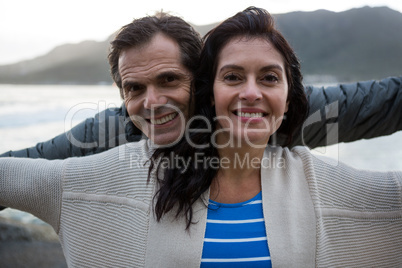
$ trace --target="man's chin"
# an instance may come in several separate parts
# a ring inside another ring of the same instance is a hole
[[[150,136],[149,137],[153,143],[155,145],[159,147],[170,147],[176,144],[180,141],[181,137],[180,133],[175,133],[177,132],[171,133],[173,132],[169,132],[165,133],[155,134]]]

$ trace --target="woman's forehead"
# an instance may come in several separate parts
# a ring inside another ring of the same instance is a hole
[[[220,66],[230,64],[236,64],[240,62],[249,62],[251,61],[268,64],[274,64],[281,65],[284,69],[284,60],[282,55],[273,45],[270,41],[264,38],[260,37],[254,37],[240,36],[232,39],[223,47],[218,56],[217,65]]]

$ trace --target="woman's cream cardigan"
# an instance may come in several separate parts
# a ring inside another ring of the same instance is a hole
[[[97,155],[64,160],[0,159],[0,204],[32,213],[52,225],[59,235],[67,262],[70,267],[199,267],[202,252],[207,213],[208,191],[194,206],[194,224],[186,231],[184,218],[175,219],[174,212],[164,216],[160,223],[155,220],[152,209],[152,199],[156,188],[154,177],[147,183],[150,146],[146,140],[135,144],[127,144]],[[279,147],[268,147],[265,152],[261,170],[264,216],[273,267],[402,267],[402,172],[381,173],[355,170],[342,164],[316,158],[306,148],[298,147],[292,150]]]

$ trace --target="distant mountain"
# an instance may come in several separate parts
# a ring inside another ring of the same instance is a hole
[[[366,7],[338,13],[322,10],[311,12],[295,12],[276,16],[277,26],[292,45],[302,62],[303,75],[332,75],[343,81],[353,81],[365,79],[378,79],[392,75],[402,75],[402,14],[386,7],[379,7],[375,8]]]
[[[338,13],[322,10],[311,12],[295,12],[275,15],[277,26],[295,49],[302,63],[302,71],[307,81],[312,83],[323,78],[339,81],[351,81],[371,79],[378,79],[388,76],[402,74],[402,14],[386,7],[366,7]],[[24,61],[14,64],[0,66],[0,83],[39,84],[89,84],[112,83],[109,73],[107,57],[111,37],[103,42],[85,41],[78,44],[68,44],[57,47],[47,54],[31,60]],[[218,23],[194,27],[203,35]]]
[[[33,84],[87,84],[112,83],[109,73],[109,65],[107,59],[107,53],[110,40],[102,42],[86,41],[76,44],[66,44],[55,48],[47,54],[33,59],[20,62],[15,64],[0,66],[0,83]]]

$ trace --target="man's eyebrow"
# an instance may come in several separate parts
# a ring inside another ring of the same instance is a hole
[[[157,73],[156,79],[161,80],[167,77],[172,77],[172,76],[176,78],[184,77],[188,75],[182,72],[176,71],[164,71],[166,72],[162,72],[158,74]]]
[[[142,84],[137,82],[131,81],[124,81],[122,86],[124,89],[129,88],[136,86],[141,86]]]

